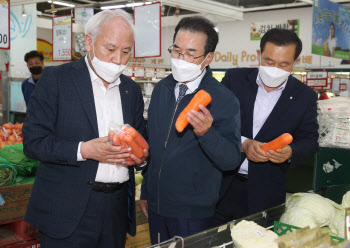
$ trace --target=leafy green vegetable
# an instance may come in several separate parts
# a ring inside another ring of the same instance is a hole
[[[0,158],[0,186],[4,186],[9,185],[14,183],[16,178],[17,173],[14,167],[10,165],[10,163],[6,160],[2,158]]]

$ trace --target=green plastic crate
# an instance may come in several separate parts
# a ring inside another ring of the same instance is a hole
[[[281,222],[275,221],[274,222],[274,232],[279,236],[286,234],[300,228],[295,226],[286,224]],[[331,236],[332,239],[334,244],[336,245],[344,241],[344,239],[335,236]]]

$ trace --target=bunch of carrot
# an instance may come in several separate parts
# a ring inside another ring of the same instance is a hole
[[[132,127],[128,125],[123,125],[120,130],[110,130],[108,136],[109,136],[109,140],[111,144],[117,146],[130,147],[131,149],[130,154],[132,154],[138,158],[142,158],[143,156],[143,150],[149,148],[148,144],[138,131],[137,131]],[[133,160],[129,157],[128,156],[127,160],[131,161]]]

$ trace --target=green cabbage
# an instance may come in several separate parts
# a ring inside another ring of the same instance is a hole
[[[292,207],[288,209],[283,214],[280,219],[280,222],[298,227],[303,228],[309,226],[311,227],[309,228],[313,228],[317,226],[317,222],[316,218],[311,210],[307,208],[299,207]]]
[[[335,236],[342,238],[344,238],[345,226],[345,217],[342,213],[342,211],[337,211],[337,212],[334,219],[332,220],[329,226],[332,232],[336,234]]]

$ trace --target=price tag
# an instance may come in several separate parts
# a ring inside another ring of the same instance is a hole
[[[264,235],[262,232],[258,231],[256,231],[257,236],[261,237],[265,236]]]
[[[0,49],[4,49],[6,50],[10,49],[10,4],[9,0],[4,0],[0,1]]]
[[[145,78],[153,78],[154,76],[155,69],[153,68],[146,68],[145,74]]]
[[[53,61],[68,61],[72,59],[72,52],[71,54],[72,48],[72,16],[70,15],[64,15],[66,16],[61,16],[53,17],[52,19],[52,23],[53,27],[52,29],[53,45]]]
[[[156,78],[161,79],[165,77],[165,68],[157,68],[156,71]]]
[[[134,67],[134,76],[137,77],[144,77],[144,73],[145,75],[144,71],[144,67]]]
[[[129,77],[132,77],[133,75],[133,67],[131,66],[126,66],[126,67],[123,72],[123,74]]]

